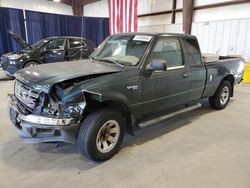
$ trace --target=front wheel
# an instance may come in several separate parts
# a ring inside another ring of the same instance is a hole
[[[24,68],[34,67],[34,66],[38,65],[38,63],[33,61],[29,61],[31,62],[27,62],[24,66]]]
[[[110,109],[103,109],[96,112],[89,114],[83,122],[80,129],[78,136],[78,145],[80,150],[82,154],[93,160],[98,162],[107,160],[114,156],[118,152],[124,136],[125,131],[123,118],[120,113],[117,112]]]
[[[226,107],[230,99],[232,90],[232,87],[229,81],[225,80],[223,80],[218,88],[216,92],[213,96],[209,98],[209,102],[212,107],[218,110],[223,109]]]

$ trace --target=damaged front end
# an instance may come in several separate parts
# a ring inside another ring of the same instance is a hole
[[[97,61],[83,60],[70,63],[66,62],[46,64],[41,66],[37,66],[20,70],[15,75],[15,83],[14,94],[9,96],[9,112],[10,118],[14,125],[19,136],[27,142],[35,143],[44,142],[62,141],[63,142],[75,143],[80,126],[82,121],[86,115],[87,107],[83,91],[87,82],[93,81],[93,85],[96,86],[95,78],[123,71],[121,67]]]
[[[64,97],[64,93],[71,89],[76,81],[75,79],[73,83],[69,82],[65,82],[54,85],[47,93],[43,91],[45,90],[35,86],[30,86],[16,79],[15,83],[14,94],[8,96],[9,104],[9,115],[12,122],[18,134],[25,142],[32,143],[48,142],[59,141],[71,143],[75,143],[77,136],[78,131],[80,126],[79,125],[83,117],[84,109],[86,105],[83,96],[79,96],[78,102],[74,103],[63,103]]]

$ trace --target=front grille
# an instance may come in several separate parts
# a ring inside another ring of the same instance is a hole
[[[2,56],[1,58],[1,62],[9,61],[8,60],[8,58],[6,56]]]
[[[0,61],[1,67],[6,68],[9,60],[8,59],[7,57],[3,56],[1,58],[1,63]]]
[[[20,102],[31,109],[32,110],[34,110],[38,102],[39,94],[39,93],[35,91],[30,87],[16,80],[15,83],[15,95]]]

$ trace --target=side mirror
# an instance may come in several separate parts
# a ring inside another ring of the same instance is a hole
[[[156,60],[152,60],[151,63],[148,64],[146,68],[147,73],[148,72],[157,71],[166,71],[167,69],[167,62],[165,60],[159,59],[154,59]]]

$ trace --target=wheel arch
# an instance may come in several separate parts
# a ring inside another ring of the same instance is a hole
[[[125,103],[125,102],[118,99],[112,99],[102,100],[102,95],[98,93],[86,92],[85,90],[84,95],[84,96],[86,103],[88,113],[90,113],[95,111],[101,108],[110,108],[115,110],[122,114],[122,115],[124,118],[126,129],[129,133],[133,134],[134,131],[135,121],[129,108],[128,104]]]
[[[231,87],[232,91],[230,97],[233,97],[234,91],[234,87],[235,79],[233,75],[232,74],[228,74],[230,75],[225,76],[221,82],[225,80],[230,82]]]
[[[35,62],[39,64],[42,64],[42,62],[36,59],[30,59],[26,60],[22,65],[22,68],[24,68],[27,63],[31,62]]]

